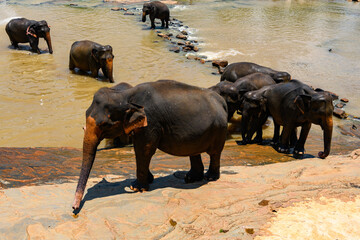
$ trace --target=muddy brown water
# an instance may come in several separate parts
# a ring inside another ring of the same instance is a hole
[[[71,2],[78,6],[71,6],[69,1],[17,0],[0,1],[0,147],[0,177],[7,187],[25,184],[54,181],[78,175],[80,163],[85,111],[90,104],[95,90],[112,84],[84,75],[73,74],[68,69],[68,57],[70,46],[74,41],[86,39],[113,46],[114,52],[114,78],[116,83],[127,82],[134,85],[147,81],[162,79],[172,79],[203,87],[209,87],[217,83],[220,77],[209,63],[201,64],[192,60],[187,60],[183,53],[168,52],[169,42],[160,39],[155,31],[149,30],[149,22],[142,23],[139,13],[142,3],[124,5],[107,3],[96,0]],[[355,116],[360,116],[360,66],[358,62],[360,51],[358,40],[360,36],[360,4],[344,1],[231,1],[202,0],[198,1],[180,1],[178,5],[170,6],[171,15],[182,21],[184,25],[182,29],[169,29],[173,31],[186,29],[190,34],[190,39],[198,40],[200,50],[197,54],[213,59],[225,59],[230,62],[249,61],[291,73],[293,77],[314,86],[334,92],[351,100],[344,109]],[[9,48],[10,43],[5,31],[5,24],[13,17],[25,17],[38,20],[46,19],[50,26],[54,55],[47,54],[45,41],[40,40],[41,55],[30,53],[26,43],[19,51]],[[223,165],[260,164],[292,160],[294,158],[276,153],[270,146],[237,146],[234,140],[241,140],[237,134],[234,139],[227,141],[223,156]],[[93,175],[114,174],[134,174],[134,157],[132,147],[123,149],[100,151],[93,170]],[[335,120],[332,154],[347,153],[360,146],[358,139],[341,135],[338,127],[344,120]],[[188,158],[177,158],[158,152],[152,163],[155,171],[172,171],[168,169],[188,169]],[[306,146],[308,157],[315,156],[323,148],[321,128],[313,125]],[[113,6],[127,7],[136,14],[128,17],[121,11],[110,11]],[[273,129],[271,125],[265,132],[265,137],[270,139]]]

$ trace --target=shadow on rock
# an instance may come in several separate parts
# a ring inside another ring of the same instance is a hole
[[[100,182],[95,185],[87,190],[87,192],[85,196],[81,202],[79,209],[73,211],[74,214],[78,214],[81,210],[86,202],[97,198],[101,198],[111,196],[122,194],[132,194],[137,192],[132,191],[129,187],[134,180],[135,179],[128,179],[118,182],[109,182],[103,178]],[[161,189],[169,187],[180,189],[195,189],[201,187],[209,182],[204,180],[193,183],[185,183],[183,179],[187,171],[178,171],[173,174],[162,177],[155,178],[153,183],[149,185],[151,186],[149,192],[157,189]]]

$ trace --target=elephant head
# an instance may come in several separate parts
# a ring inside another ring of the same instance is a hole
[[[289,82],[291,79],[291,75],[289,73],[285,72],[276,72],[268,74],[273,78],[276,83],[285,82]]]
[[[50,55],[51,54],[53,53],[51,40],[50,33],[50,28],[45,20],[41,20],[43,21],[39,21],[29,26],[28,30],[27,30],[30,35],[39,38],[44,38],[47,43]]]
[[[136,104],[128,102],[128,95],[131,89],[120,92],[115,89],[107,88],[102,88],[95,93],[91,106],[86,110],[86,124],[83,142],[83,158],[79,181],[77,186],[73,205],[73,209],[78,209],[85,190],[86,185],[95,157],[97,148],[100,142],[105,138],[113,138],[122,134],[129,134],[133,131],[136,131],[140,128],[147,126],[147,117],[143,107]]]
[[[223,98],[226,102],[228,107],[228,122],[232,118],[234,113],[239,109],[239,95],[237,90],[233,83],[228,81],[222,81],[216,85],[209,88],[210,90],[214,91],[223,97]]]
[[[331,146],[332,133],[333,127],[333,123],[332,116],[334,108],[331,95],[327,92],[320,92],[318,93],[316,92],[312,94],[301,94],[296,97],[294,102],[299,111],[307,118],[313,123],[320,125],[323,131],[324,151],[319,152],[318,155],[321,158],[325,158],[329,155]]]
[[[150,3],[144,3],[143,7],[142,22],[145,22],[146,20],[146,15],[147,15],[155,11],[155,6]]]
[[[93,48],[92,51],[92,55],[94,59],[100,66],[103,72],[104,76],[108,78],[111,83],[113,83],[114,82],[113,77],[113,62],[114,56],[112,52],[112,47],[109,45],[105,45],[107,46],[98,46]]]

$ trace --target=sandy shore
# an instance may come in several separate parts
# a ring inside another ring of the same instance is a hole
[[[359,239],[360,234],[360,189],[360,149],[347,156],[329,156],[325,161],[317,158],[253,167],[246,166],[222,167],[222,177],[216,182],[202,182],[194,184],[186,184],[180,179],[184,172],[177,172],[173,175],[157,176],[148,193],[134,193],[127,187],[131,180],[112,175],[101,178],[94,178],[89,180],[85,201],[79,214],[74,217],[71,208],[76,182],[70,183],[13,188],[0,190],[0,239],[255,239]]]

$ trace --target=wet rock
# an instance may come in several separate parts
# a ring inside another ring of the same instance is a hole
[[[250,234],[254,234],[254,229],[252,228],[247,228],[245,229],[246,233]]]
[[[121,10],[126,11],[129,9],[127,8],[121,8]]]
[[[68,5],[70,6],[78,6],[78,4],[71,3],[71,4]]]
[[[162,38],[170,40],[171,39],[169,35],[167,34],[161,33],[156,34],[160,37],[162,37]]]
[[[124,15],[136,15],[134,13],[130,12],[125,12]]]
[[[213,60],[212,62],[212,66],[219,67],[217,66],[222,67],[223,67],[223,68],[227,66],[228,65],[228,61],[226,60]]]
[[[169,48],[169,51],[174,51],[172,52],[179,53],[180,52],[180,48],[177,46],[173,46]]]
[[[205,64],[206,60],[204,59],[200,59],[200,63],[203,64]]]
[[[182,46],[186,44],[183,42],[180,42],[176,43],[180,46]]]
[[[177,36],[176,34],[176,38],[180,39],[187,40],[187,36],[182,34],[178,34]]]
[[[122,9],[118,7],[115,7],[110,9],[113,11],[120,11]]]
[[[332,96],[333,100],[335,100],[339,99],[339,96],[335,93],[328,91],[327,92]]]
[[[193,51],[198,52],[199,50],[200,49],[196,46],[194,46],[193,49]]]
[[[342,108],[347,104],[342,103],[338,103],[334,106],[337,108]]]
[[[347,115],[344,110],[338,109],[340,108],[335,108],[333,112],[333,115],[341,119],[343,119],[347,118]]]
[[[188,32],[184,30],[180,32],[182,33],[180,34],[187,35],[188,35]]]
[[[192,60],[197,60],[197,57],[193,55],[189,55],[188,54],[187,59]]]
[[[355,123],[351,122],[343,125],[340,125],[338,126],[340,130],[341,134],[354,137],[360,138],[360,124]]]
[[[340,99],[341,102],[348,103],[350,101],[346,98],[344,98]]]

